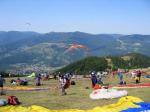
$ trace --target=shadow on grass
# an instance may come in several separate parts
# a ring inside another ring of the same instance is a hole
[[[77,95],[77,93],[70,93],[66,95],[71,95],[69,96],[73,95]]]

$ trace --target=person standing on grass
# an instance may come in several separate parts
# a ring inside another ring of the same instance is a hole
[[[141,78],[141,74],[142,74],[140,70],[137,71],[136,79],[136,83],[140,83]]]
[[[102,81],[103,74],[101,72],[97,72],[96,76],[97,78],[97,83],[99,84],[103,84],[103,79]]]
[[[66,86],[67,81],[64,75],[60,75],[59,80],[61,92],[61,95],[66,95],[67,94],[65,90],[66,89],[65,85]]]
[[[121,69],[118,69],[118,76],[120,83],[119,81],[120,85],[123,81],[123,74]]]
[[[36,77],[36,86],[40,86],[41,84],[41,78],[42,80],[41,74],[38,74]]]
[[[139,69],[138,75],[139,79],[139,83],[140,82],[142,73]]]
[[[97,83],[97,79],[95,71],[94,70],[91,74],[92,87],[93,89]]]
[[[0,89],[1,87],[0,95],[1,95],[5,94],[3,92],[3,85],[5,81],[3,77],[2,79],[2,75],[0,75]]]
[[[115,71],[112,71],[112,78],[116,77],[115,76]]]

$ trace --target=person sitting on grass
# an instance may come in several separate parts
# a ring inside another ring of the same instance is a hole
[[[22,81],[20,78],[17,78],[16,83],[18,85],[20,85]]]
[[[10,82],[12,85],[16,85],[16,80],[12,79]]]
[[[16,80],[12,79],[11,82],[11,84],[16,85],[21,85],[25,86],[28,85],[28,80],[26,79],[22,80],[19,78]]]
[[[28,80],[26,79],[22,80],[24,81],[24,85],[28,85]]]
[[[26,79],[22,80],[21,80],[20,86],[21,85],[25,86],[28,85],[28,80]]]

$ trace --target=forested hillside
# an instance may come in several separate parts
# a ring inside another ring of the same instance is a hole
[[[120,56],[116,56],[100,57],[89,57],[73,63],[57,71],[58,72],[64,73],[69,72],[76,72],[78,74],[86,74],[90,72],[91,71],[104,71],[108,69],[115,70],[117,70],[119,68],[126,69],[130,69],[143,68],[150,67],[150,57],[140,54],[136,53],[131,53],[131,54]],[[109,62],[108,63],[108,58],[111,61]]]

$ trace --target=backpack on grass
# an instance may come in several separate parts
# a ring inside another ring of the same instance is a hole
[[[15,96],[8,96],[8,104],[13,105],[19,105],[20,103],[17,97]]]
[[[71,81],[71,85],[76,85],[75,81]]]
[[[7,101],[4,99],[0,99],[0,106],[4,106],[7,105]]]

